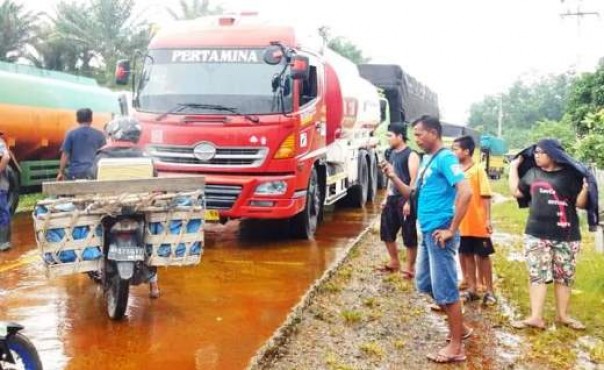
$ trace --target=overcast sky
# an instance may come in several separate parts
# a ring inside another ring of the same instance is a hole
[[[293,22],[303,22],[308,25],[330,25],[334,34],[344,36],[360,46],[375,63],[396,63],[438,93],[443,117],[450,122],[464,123],[471,103],[480,100],[484,95],[498,92],[511,84],[517,77],[564,71],[574,66],[581,70],[592,70],[598,59],[604,55],[604,0],[450,0],[373,0],[369,1],[307,0],[215,0],[229,11],[257,11],[263,16],[276,17]],[[178,7],[178,0],[138,0],[138,10],[153,22],[162,23],[167,20],[166,6]],[[51,11],[59,0],[19,0],[29,6]],[[584,16],[578,28],[578,17],[561,18],[560,14],[569,11],[576,12],[578,7],[583,11],[597,11],[601,16]]]

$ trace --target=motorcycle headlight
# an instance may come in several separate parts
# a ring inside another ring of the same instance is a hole
[[[255,190],[255,194],[262,195],[280,195],[284,194],[287,190],[287,183],[284,181],[272,181],[270,182],[266,182],[258,185]]]

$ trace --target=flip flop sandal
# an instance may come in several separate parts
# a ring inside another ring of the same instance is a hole
[[[583,331],[581,330],[586,330],[586,326],[577,320],[573,319],[569,319],[568,321],[557,321],[556,323],[574,330]]]
[[[402,270],[403,278],[408,280],[412,280],[415,276],[416,275],[412,272],[406,270]]]
[[[463,303],[468,303],[480,300],[480,296],[474,292],[466,291],[462,293],[461,292],[460,297]]]
[[[438,353],[436,354],[430,354],[426,356],[428,360],[429,360],[435,363],[441,364],[456,363],[465,362],[467,358],[468,357],[464,354],[450,356],[442,354],[443,353]]]
[[[484,297],[483,298],[483,305],[488,306],[493,306],[497,304],[498,302],[498,301],[495,295],[491,293],[486,293]]]
[[[375,271],[383,273],[395,273],[401,270],[399,269],[401,268],[394,268],[387,265],[385,265],[381,267],[375,269]]]
[[[511,327],[517,329],[526,329],[531,328],[535,329],[544,330],[546,329],[545,325],[541,326],[527,322],[526,320],[523,320],[519,321],[512,321],[510,324]]]
[[[471,327],[468,331],[463,334],[462,339],[463,340],[467,340],[472,337],[473,333],[474,333],[474,329],[472,328]],[[450,342],[452,337],[448,336],[447,335],[446,342]]]
[[[438,305],[434,304],[429,304],[429,307],[431,311],[440,313],[444,313],[444,311],[442,307]]]

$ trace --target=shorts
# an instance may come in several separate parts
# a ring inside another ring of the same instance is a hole
[[[482,257],[487,257],[495,253],[494,247],[492,242],[489,237],[478,237],[462,236],[460,239],[459,253],[466,255],[476,255]]]
[[[389,243],[395,242],[399,231],[402,230],[403,244],[408,248],[418,247],[417,224],[416,216],[412,214],[407,217],[403,215],[403,207],[405,204],[405,200],[403,197],[389,196],[386,201],[386,205],[382,211],[380,229],[380,236],[382,241]]]
[[[577,255],[580,249],[580,241],[558,241],[543,239],[529,235],[525,235],[524,240],[525,256],[531,284],[548,284],[553,282],[557,284],[568,286],[572,286],[575,280],[576,260]]]
[[[438,305],[442,305],[453,304],[460,300],[460,296],[458,286],[457,261],[457,254],[460,238],[458,233],[446,243],[444,248],[440,247],[434,240],[431,233],[423,233],[423,237],[418,252],[418,258],[416,270],[416,287],[419,292],[431,295]]]

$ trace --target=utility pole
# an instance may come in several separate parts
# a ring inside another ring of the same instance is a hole
[[[568,10],[564,13],[560,14],[561,18],[570,17],[577,17],[577,24],[580,29],[581,24],[581,20],[585,17],[590,16],[595,16],[600,17],[600,16],[599,12],[590,11],[586,12],[581,10],[581,0],[579,0],[578,4],[577,5],[577,10],[574,12]],[[561,4],[565,2],[565,0],[561,0]]]
[[[581,38],[581,23],[583,19],[590,16],[594,16],[600,18],[600,13],[595,11],[582,11],[581,6],[582,0],[577,0],[577,6],[576,11],[571,11],[570,8],[565,12],[560,14],[561,19],[567,18],[576,17],[577,23],[577,39],[580,40]],[[581,68],[582,57],[581,52],[581,48],[582,47],[578,46],[576,60],[577,68]],[[561,3],[565,3],[566,0],[561,0]]]

